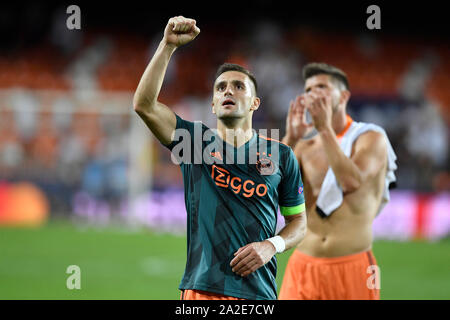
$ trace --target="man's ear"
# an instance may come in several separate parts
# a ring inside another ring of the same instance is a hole
[[[212,109],[212,113],[215,114],[214,106],[214,102],[211,103]]]
[[[341,104],[345,104],[346,105],[349,100],[351,95],[350,91],[346,90],[342,90],[344,91],[341,91],[341,95],[339,103]]]
[[[260,104],[260,98],[256,97],[254,97],[253,100],[252,104],[250,108],[251,111],[255,111],[259,108]]]

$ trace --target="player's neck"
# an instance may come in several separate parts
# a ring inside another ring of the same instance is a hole
[[[217,125],[217,131],[220,138],[229,144],[237,148],[241,146],[251,139],[253,135],[252,124],[248,119],[242,120],[241,119],[234,121],[228,121],[218,120]]]

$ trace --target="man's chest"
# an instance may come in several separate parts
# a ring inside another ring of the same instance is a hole
[[[327,155],[321,140],[318,136],[305,142],[296,149],[296,156],[300,159],[303,181],[311,190],[315,198],[318,194],[330,165],[328,158],[328,156],[338,156],[335,154]],[[354,147],[353,145],[351,155],[354,151]]]

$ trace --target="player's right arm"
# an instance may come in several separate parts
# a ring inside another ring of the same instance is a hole
[[[313,124],[308,124],[306,120],[306,107],[304,103],[304,99],[305,99],[303,95],[300,95],[295,98],[295,100],[291,100],[289,109],[286,121],[286,133],[282,140],[283,143],[289,146],[294,150],[298,142],[306,135],[309,130],[313,128]]]
[[[159,141],[166,145],[170,144],[176,127],[176,117],[173,111],[165,105],[157,100],[167,68],[170,59],[175,50],[179,47],[191,41],[200,33],[200,29],[196,25],[196,21],[181,16],[170,18],[164,32],[164,36],[143,75],[136,90],[133,100],[133,106],[135,111],[139,115]]]
[[[298,95],[295,100],[291,100],[289,109],[288,114],[286,120],[286,133],[282,140],[283,143],[291,147],[297,159],[300,166],[301,166],[301,159],[300,155],[301,147],[301,141],[304,136],[313,128],[313,124],[307,123],[306,118],[306,110],[305,99],[304,95]]]

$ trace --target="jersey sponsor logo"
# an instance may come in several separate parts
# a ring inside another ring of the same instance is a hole
[[[261,197],[266,196],[268,189],[265,184],[260,184],[256,185],[254,181],[248,179],[244,181],[239,177],[236,176],[232,177],[228,170],[219,167],[213,164],[212,169],[212,174],[211,176],[216,185],[223,188],[230,188],[236,194],[242,194],[243,196],[248,198],[253,196],[255,194]]]
[[[301,185],[298,190],[298,193],[301,194],[303,193],[303,188]]]

